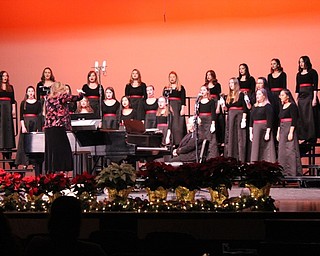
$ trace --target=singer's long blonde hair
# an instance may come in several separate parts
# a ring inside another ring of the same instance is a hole
[[[169,82],[169,83],[166,87],[165,85],[165,89],[172,89],[172,87],[170,81],[170,76],[171,74],[175,75],[176,79],[176,89],[177,91],[181,91],[181,89],[182,87],[177,74],[175,71],[171,71],[168,76]]]
[[[229,85],[229,91],[227,96],[226,103],[228,104],[236,102],[239,100],[240,90],[239,80],[237,78],[233,77],[228,81],[231,81],[231,79],[234,83],[234,89],[232,90]]]
[[[201,92],[201,88],[205,88],[207,90],[206,97],[208,100],[211,100],[211,96],[209,87],[206,85],[202,85],[200,88],[200,94]],[[205,97],[201,96],[200,95],[200,100]]]

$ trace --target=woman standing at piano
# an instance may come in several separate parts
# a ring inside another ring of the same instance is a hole
[[[41,102],[35,98],[35,88],[32,86],[28,86],[26,90],[25,98],[20,105],[20,119],[21,127],[15,163],[17,166],[22,165],[26,168],[30,164],[29,159],[26,155],[24,149],[24,134],[30,132],[38,132],[41,128],[39,125],[42,112]],[[35,175],[38,176],[40,173],[36,167],[36,171]]]
[[[207,86],[203,85],[200,89],[200,99],[198,102],[198,114],[201,120],[202,127],[205,133],[205,137],[210,141],[207,159],[213,158],[219,156],[216,135],[216,110],[217,108],[214,100],[212,99],[211,98],[209,90]]]
[[[156,128],[157,124],[156,119],[156,115],[158,107],[158,104],[157,99],[154,94],[154,86],[152,85],[148,85],[146,89],[147,93],[147,97],[143,102],[142,108],[143,106],[144,120],[145,128],[147,129]]]
[[[146,85],[142,80],[140,71],[137,69],[133,69],[132,73],[131,74],[129,82],[125,87],[125,96],[127,96],[130,100],[133,109],[135,109],[136,113],[137,114],[136,119],[141,120],[143,120],[144,115],[142,106],[144,99],[146,99],[147,98]]]
[[[85,96],[89,99],[90,105],[93,109],[95,114],[100,117],[100,98],[102,102],[104,98],[105,98],[103,86],[98,83],[98,79],[97,75],[95,71],[90,71],[87,76],[87,83],[83,85],[82,90],[85,94]]]
[[[119,101],[116,100],[114,88],[112,87],[107,87],[105,91],[105,98],[102,104],[102,112],[103,116],[102,123],[102,128],[105,129],[113,129],[117,130],[119,129],[120,109],[120,105]]]
[[[172,121],[172,113],[167,103],[167,101],[165,97],[162,96],[158,98],[157,102],[158,106],[156,116],[156,127],[163,135],[162,140],[162,144],[163,146],[172,144],[171,143],[171,139]]]
[[[45,97],[46,118],[44,127],[45,135],[45,168],[46,172],[72,171],[73,169],[73,160],[71,148],[66,132],[71,130],[71,120],[68,106],[68,102],[74,102],[83,98],[83,90],[78,90],[79,94],[78,96],[74,96],[67,93],[66,86],[60,82],[56,82],[52,84],[49,95]]]
[[[0,74],[1,81],[0,94],[0,150],[10,150],[15,148],[15,143],[14,130],[13,119],[16,115],[15,101],[14,90],[13,86],[9,83],[9,74],[5,71],[1,71]],[[11,159],[12,152],[3,152],[3,157],[7,159]],[[10,167],[12,168],[13,164],[10,161]]]
[[[296,90],[297,102],[299,113],[298,132],[298,136],[299,140],[303,140],[306,142],[315,142],[317,137],[319,137],[318,129],[319,127],[318,103],[317,95],[318,85],[318,75],[317,71],[313,69],[309,56],[302,56],[299,60],[299,71],[296,76]]]
[[[186,92],[184,86],[180,82],[177,73],[173,71],[171,71],[168,76],[169,80],[169,84],[165,87],[163,91],[163,95],[168,99],[169,109],[172,109],[173,113],[172,118],[172,140],[173,146],[177,147],[182,139],[187,133],[185,117],[186,97]]]

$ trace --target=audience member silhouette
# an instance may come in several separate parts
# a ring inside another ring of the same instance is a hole
[[[19,240],[12,232],[8,220],[5,216],[1,210],[0,212],[0,250],[1,256],[17,256],[22,255],[22,242],[21,244]]]
[[[100,246],[100,245],[79,240],[79,236],[81,223],[81,204],[79,200],[73,197],[63,196],[56,199],[52,204],[48,224],[49,236],[38,236],[33,238],[27,246],[26,251],[26,255],[39,256],[67,255],[88,256],[86,255],[104,256],[106,255]]]

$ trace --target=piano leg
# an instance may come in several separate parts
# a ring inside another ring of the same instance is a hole
[[[92,173],[91,164],[91,156],[90,152],[79,152],[73,154],[74,166],[73,176],[75,176],[78,174],[83,174],[84,170],[85,171],[91,174]]]
[[[45,156],[41,153],[37,154],[33,154],[32,157],[29,157],[29,161],[34,167],[35,172],[35,176],[38,176],[43,174],[43,169],[44,157]]]
[[[92,174],[96,174],[104,168],[104,156],[92,156],[91,163],[92,161],[93,165],[91,169],[90,168],[90,173]]]

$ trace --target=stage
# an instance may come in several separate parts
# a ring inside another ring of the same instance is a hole
[[[320,188],[289,188],[285,187],[283,188],[273,187],[270,192],[270,196],[275,200],[275,204],[278,209],[279,207],[279,212],[320,212]],[[233,186],[231,190],[229,190],[229,197],[235,197],[240,196],[243,190],[243,188]],[[196,192],[196,199],[203,199],[210,200],[210,196],[208,191],[204,190]],[[143,199],[148,198],[144,190],[141,191],[135,191],[130,194],[131,198],[139,197]],[[168,193],[168,200],[175,200],[175,194],[173,190]],[[98,200],[102,200],[106,197],[103,195],[101,195]]]
[[[272,249],[276,248],[279,253],[284,246],[292,243],[291,249],[285,249],[292,255],[300,255],[291,253],[297,251],[297,245],[320,248],[320,237],[313,234],[320,230],[320,188],[272,188],[270,193],[280,211],[276,212],[255,212],[251,211],[233,212],[152,212],[148,213],[126,212],[98,212],[84,213],[80,238],[101,243],[106,250],[113,253],[119,249],[119,239],[126,243],[134,243],[134,251],[139,252],[157,249],[158,250],[165,249],[160,247],[167,243],[168,250],[174,251],[175,247],[179,247],[181,236],[188,235],[187,239],[194,239],[184,242],[193,244],[192,249],[217,255],[227,255],[228,253],[238,255],[248,254],[255,255],[268,255],[259,252],[262,248],[265,253],[272,253],[277,256]],[[13,232],[23,239],[28,239],[34,234],[41,234],[47,232],[46,226],[48,213],[27,213],[7,212]],[[239,196],[244,188],[233,187],[230,193],[230,197]],[[196,199],[209,199],[209,192],[201,191],[196,194]],[[142,190],[129,194],[132,198],[137,197],[146,198],[146,193]],[[149,239],[155,235],[160,235],[164,243],[153,241]],[[167,200],[174,199],[175,196],[173,192],[169,192]],[[107,195],[100,195],[97,200],[103,200]],[[182,250],[187,248],[191,252],[189,245],[185,245]],[[193,254],[183,254],[185,255],[203,255],[197,253]],[[238,250],[241,254],[230,253]]]

